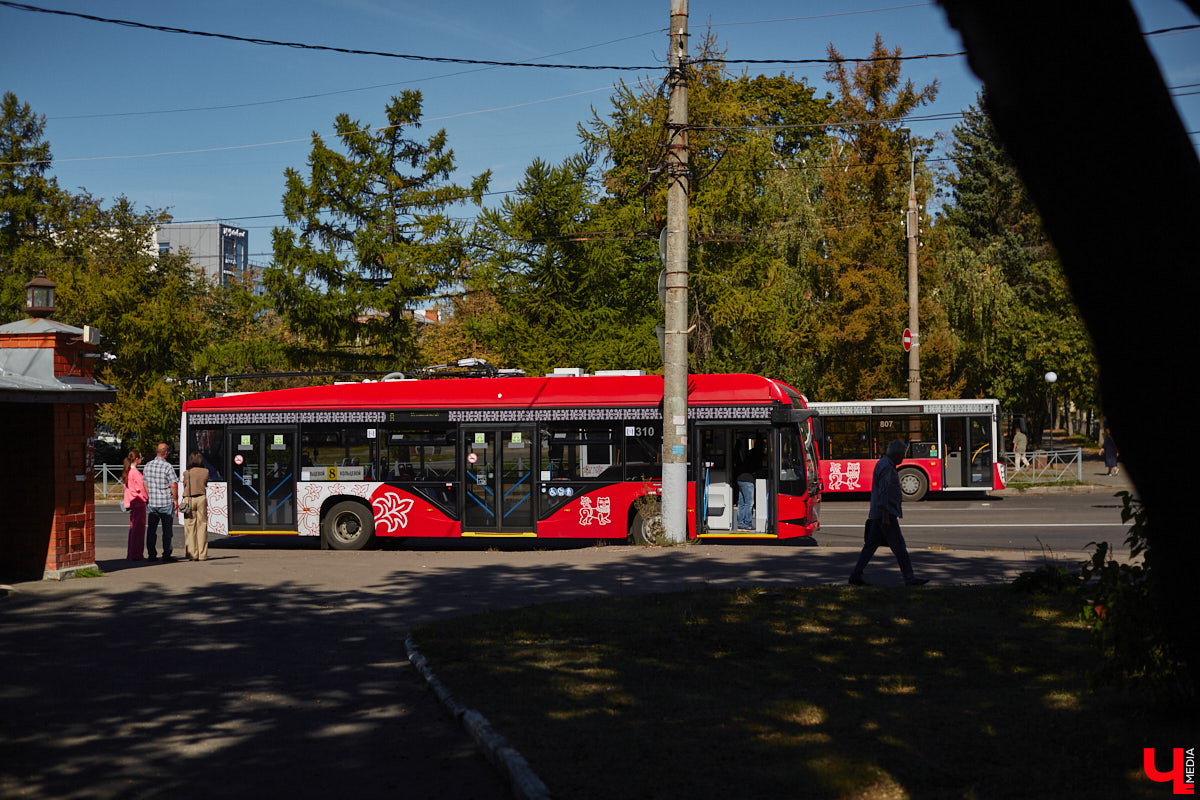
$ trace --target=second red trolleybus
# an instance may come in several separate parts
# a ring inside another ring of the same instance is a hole
[[[345,384],[231,395],[185,402],[181,426],[181,464],[198,451],[209,469],[208,530],[230,535],[288,534],[319,537],[333,549],[360,549],[374,537],[518,537],[652,540],[661,526],[662,376],[620,374],[598,376],[470,378]],[[689,537],[785,538],[811,536],[819,527],[820,482],[810,412],[802,395],[782,382],[750,374],[690,375],[687,419],[669,421],[685,427],[690,456],[687,513]],[[738,481],[753,484],[752,505],[741,510],[751,525],[737,526]]]
[[[816,424],[822,485],[827,492],[870,492],[874,465],[893,439],[903,439],[909,445],[899,469],[900,482],[905,500],[920,501],[930,492],[977,491],[1006,488],[1005,464],[999,436],[999,402],[994,399],[970,400],[881,400],[862,402],[814,402],[808,406],[819,414]]]

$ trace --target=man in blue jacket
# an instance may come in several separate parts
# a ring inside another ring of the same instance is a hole
[[[918,586],[927,583],[927,579],[915,578],[898,519],[902,516],[902,495],[897,471],[907,449],[906,443],[898,439],[889,443],[885,455],[879,459],[874,469],[870,505],[864,546],[849,579],[850,585],[869,585],[863,578],[863,571],[880,545],[886,542],[898,561],[906,586]]]

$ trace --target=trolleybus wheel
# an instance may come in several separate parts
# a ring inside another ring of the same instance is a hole
[[[353,501],[343,501],[334,505],[326,514],[322,526],[322,532],[331,549],[340,550],[361,550],[369,543],[374,533],[373,517],[369,508],[361,503]]]
[[[923,499],[928,492],[928,479],[920,469],[906,468],[899,471],[899,482],[904,499],[915,502]]]
[[[630,542],[637,545],[654,545],[659,543],[660,537],[665,530],[665,526],[660,503],[656,502],[647,502],[639,508],[630,525],[629,534]]]

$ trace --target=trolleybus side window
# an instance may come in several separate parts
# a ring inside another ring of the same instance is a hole
[[[806,469],[807,455],[804,449],[797,429],[793,426],[788,425],[780,428],[780,474],[779,489],[780,493],[792,495],[804,495],[807,489]]]
[[[225,465],[225,432],[223,427],[205,427],[193,426],[188,429],[189,446],[188,453],[197,452],[201,453],[204,465],[209,469],[209,480],[213,482],[223,482]]]
[[[874,448],[871,458],[878,458],[885,454],[889,443],[897,438],[904,441],[909,445],[904,458],[913,459],[936,457],[937,444],[936,417],[932,415],[902,415],[872,416],[869,421],[873,428]]]
[[[622,479],[619,440],[619,429],[612,424],[551,423],[542,429],[543,461],[541,469],[548,474],[549,480],[594,481],[609,482]]]
[[[454,482],[456,478],[456,432],[453,426],[440,426],[436,428],[424,427],[385,428],[381,448],[382,463],[380,471],[384,480],[406,482]]]
[[[399,485],[409,491],[423,495],[443,507],[446,511],[456,513],[457,498],[457,430],[453,425],[418,427],[385,427],[381,435],[380,451],[381,461],[379,473],[385,480]]]
[[[625,427],[626,459],[625,480],[659,480],[662,476],[662,434],[659,425],[642,423]]]
[[[373,439],[368,438],[368,429],[364,426],[352,426],[319,423],[305,425],[302,430],[301,449],[301,472],[308,475],[307,480],[374,480]]]
[[[807,475],[807,487],[809,492],[815,493],[820,491],[819,463],[815,445],[813,429],[806,421],[799,426]]]
[[[824,438],[822,456],[826,459],[869,459],[874,457],[871,451],[871,443],[868,430],[868,419],[864,417],[823,417]]]

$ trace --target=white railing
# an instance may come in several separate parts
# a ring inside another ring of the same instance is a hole
[[[1026,452],[1022,466],[1018,466],[1016,453],[1010,452],[1005,454],[1007,482],[1012,483],[1038,483],[1083,482],[1083,449],[1078,447],[1058,450],[1037,450]]]
[[[100,499],[109,499],[110,491],[116,496],[123,495],[124,485],[121,479],[124,471],[123,464],[112,465],[108,464],[96,464],[94,470],[94,482],[96,497]],[[138,470],[144,470],[144,465],[139,465]]]

